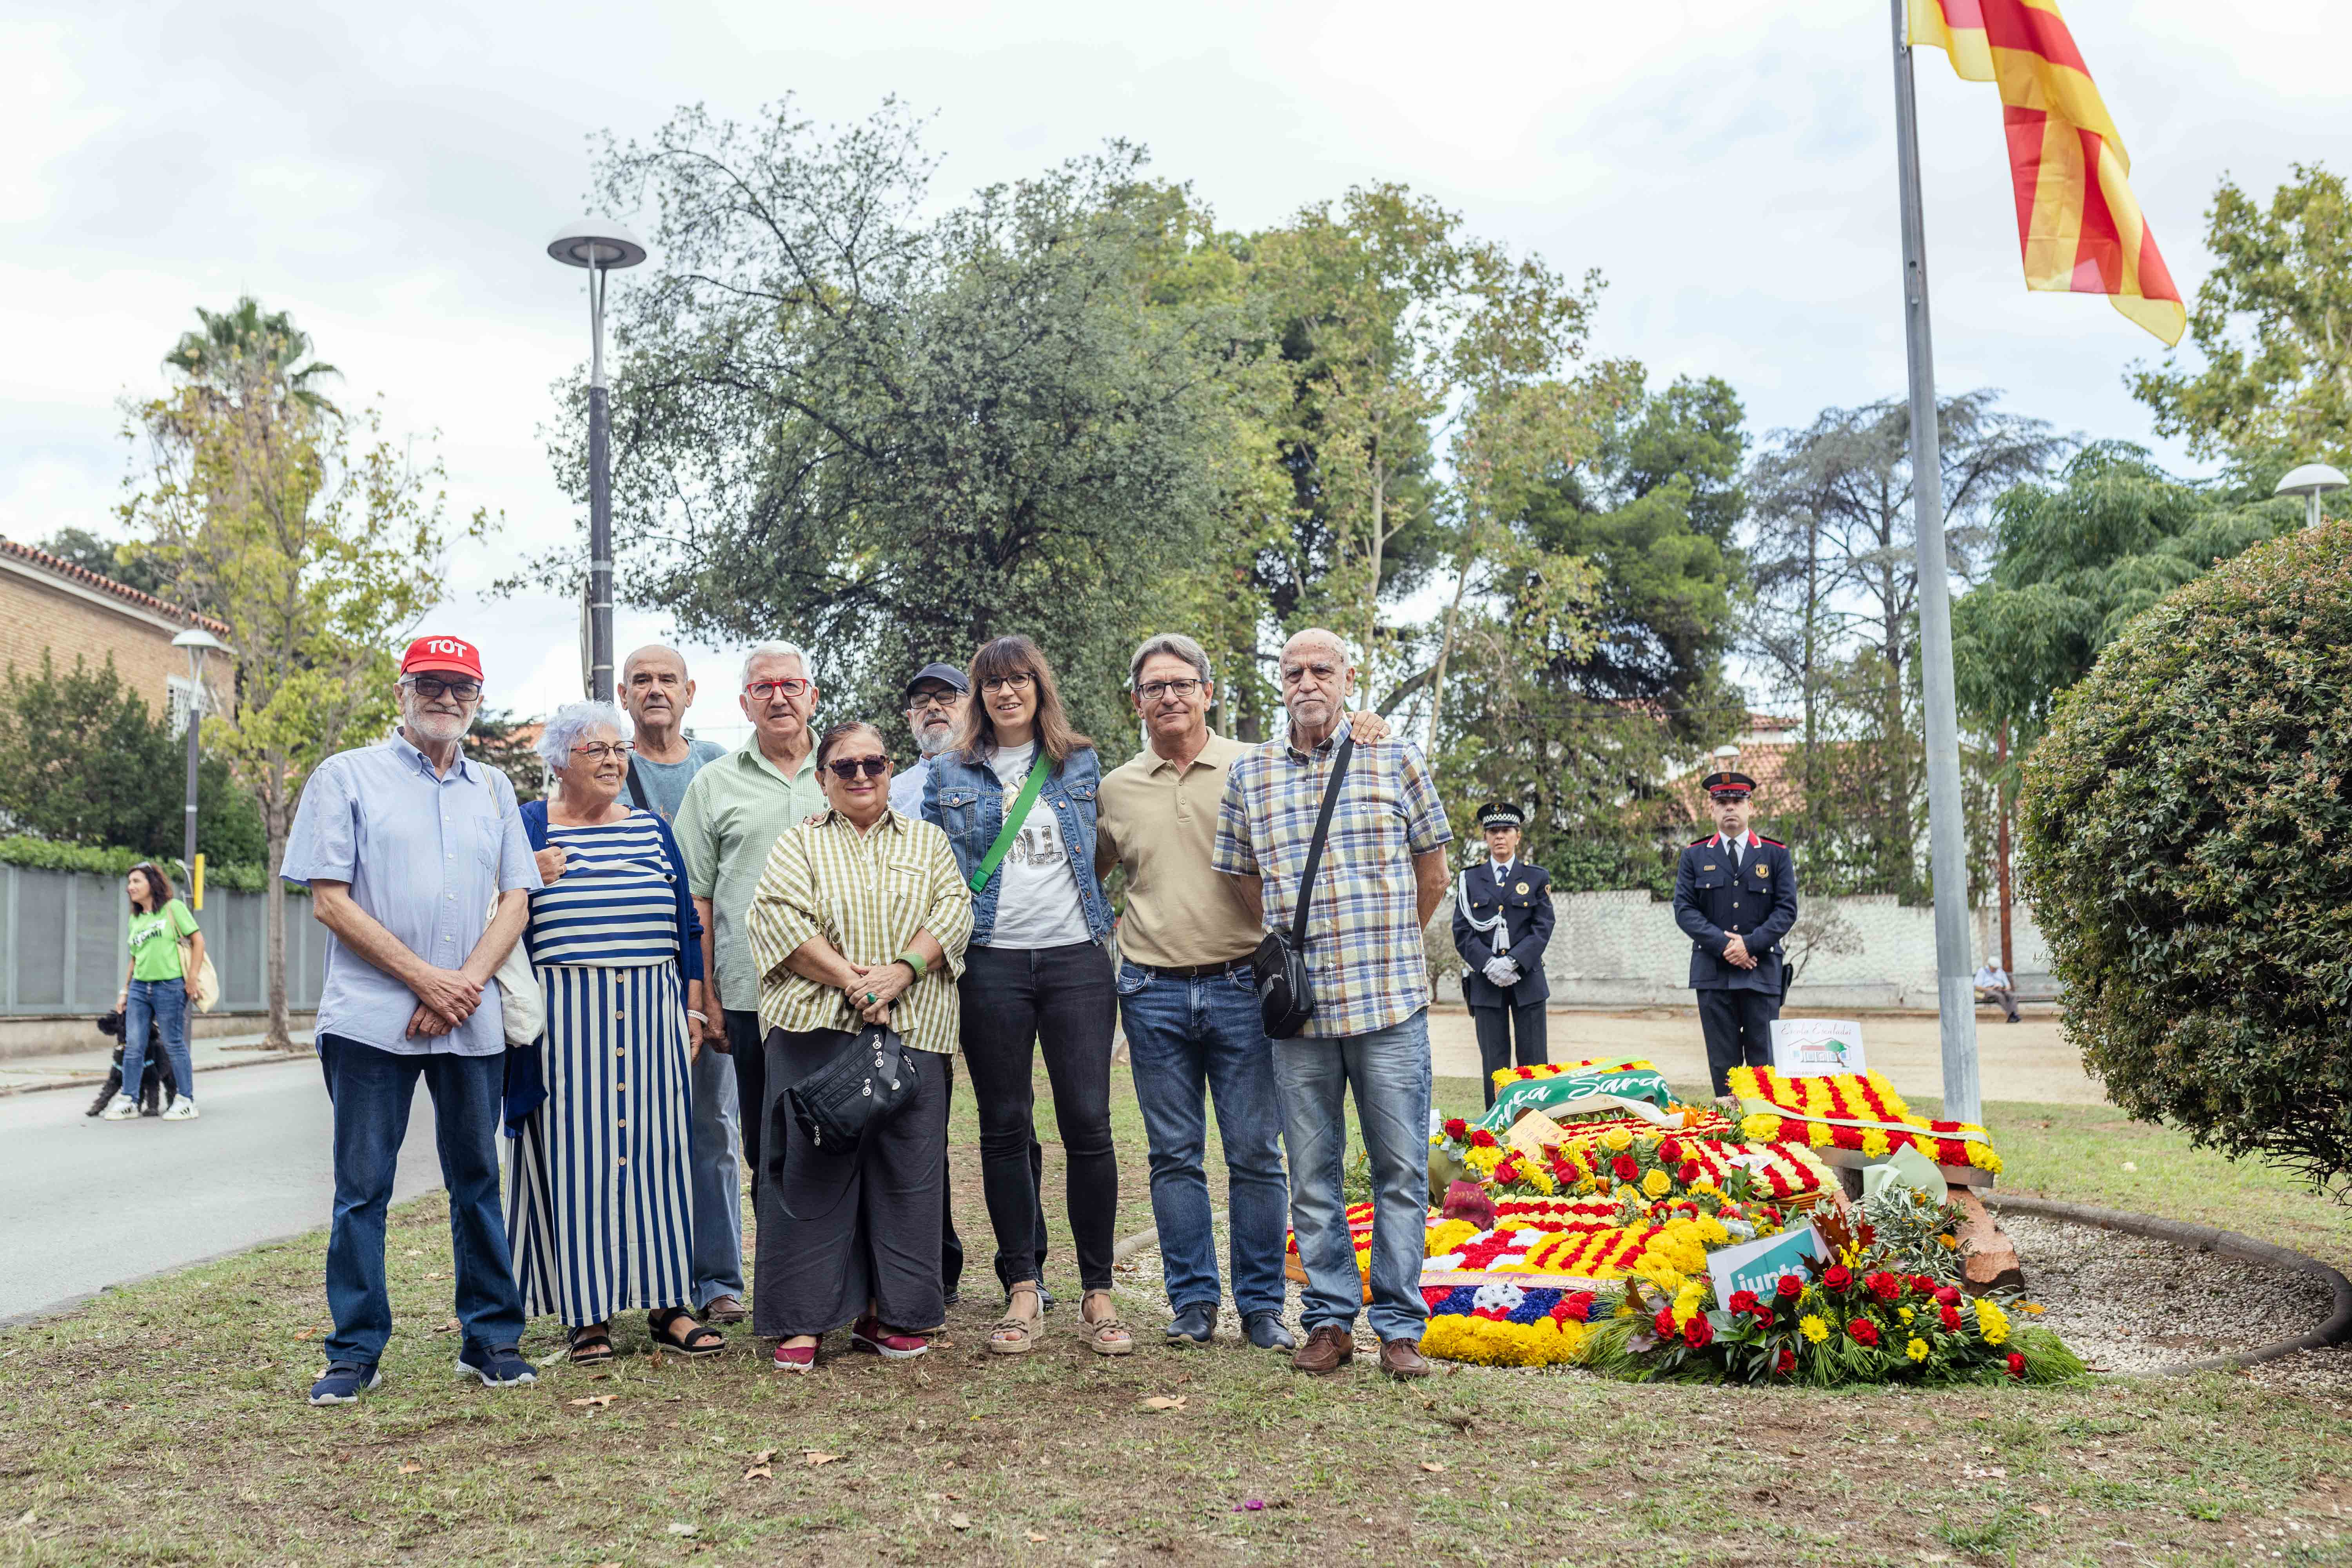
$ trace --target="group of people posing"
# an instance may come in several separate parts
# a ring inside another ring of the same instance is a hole
[[[1422,1375],[1420,1289],[1431,1087],[1423,928],[1450,893],[1488,1007],[1519,1014],[1521,1059],[1540,1056],[1540,941],[1526,942],[1542,894],[1488,828],[1497,875],[1449,887],[1447,818],[1423,757],[1372,714],[1348,711],[1355,674],[1337,636],[1309,629],[1281,652],[1285,732],[1255,747],[1211,731],[1214,675],[1193,638],[1154,636],[1132,658],[1128,691],[1148,744],[1115,770],[1073,726],[1045,656],[1018,636],[917,671],[905,690],[920,759],[902,772],[873,722],[818,722],[822,694],[804,652],[776,642],[749,651],[738,699],[753,735],[731,752],[684,734],[695,687],[675,649],[640,648],[620,670],[620,705],[572,703],[548,719],[538,744],[554,787],[520,808],[508,779],[462,752],[484,689],[478,650],[458,637],[417,638],[403,658],[394,735],[323,763],[306,787],[283,865],[331,933],[316,1041],[333,1109],[336,1192],[326,1280],[334,1329],[312,1403],[349,1403],[373,1384],[392,1328],[383,1253],[394,1164],[418,1078],[432,1095],[452,1221],[462,1372],[495,1386],[534,1380],[519,1346],[527,1315],[557,1314],[576,1363],[610,1360],[616,1315],[643,1310],[653,1341],[681,1356],[716,1354],[747,1315],[782,1372],[809,1373],[827,1333],[887,1359],[923,1355],[961,1288],[965,1251],[950,1214],[946,1138],[959,1052],[978,1113],[981,1171],[1003,1309],[986,1349],[1017,1357],[1045,1332],[1048,1238],[1032,1076],[1042,1054],[1064,1156],[1061,1200],[1079,1276],[1076,1333],[1106,1356],[1134,1349],[1111,1292],[1118,1173],[1109,1120],[1113,1038],[1124,1023],[1176,1342],[1208,1342],[1223,1300],[1204,1157],[1212,1105],[1229,1179],[1230,1294],[1244,1336],[1313,1373],[1349,1365],[1365,1299],[1341,1194],[1351,1092],[1375,1192],[1369,1318],[1386,1372]],[[895,1034],[914,1079],[889,1118],[841,1153],[795,1126],[789,1094],[873,1025]],[[1269,1038],[1259,991],[1269,930],[1299,938],[1313,1009],[1295,1037]],[[1300,1344],[1283,1322],[1286,1219],[1307,1277]],[[759,1224],[748,1292],[740,1205],[745,1167]],[[1125,873],[1113,963],[1112,871]],[[499,1133],[514,1147],[501,1205]]]

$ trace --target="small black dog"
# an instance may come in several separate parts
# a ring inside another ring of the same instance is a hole
[[[164,1048],[159,1025],[151,1019],[149,1044],[139,1098],[142,1117],[159,1117],[168,1097],[176,1097],[180,1089]],[[124,1012],[121,1008],[98,1018],[95,1025],[101,1035],[116,1039],[110,1071],[103,1088],[85,1115],[93,1118],[101,1114],[117,1092],[122,1089]]]

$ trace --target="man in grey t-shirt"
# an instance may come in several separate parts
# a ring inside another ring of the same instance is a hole
[[[698,1051],[690,1070],[693,1112],[688,1142],[692,1173],[694,1303],[706,1319],[722,1323],[743,1321],[737,1071],[731,1056],[719,1048]],[[631,804],[653,811],[667,824],[676,816],[694,774],[726,751],[713,742],[686,739],[680,727],[696,692],[681,653],[664,645],[649,645],[630,653],[621,668],[619,699],[633,721],[635,749],[625,794]]]

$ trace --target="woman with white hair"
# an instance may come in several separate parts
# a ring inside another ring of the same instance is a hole
[[[519,1153],[510,1163],[509,1232],[528,1313],[556,1312],[568,1329],[572,1362],[588,1365],[614,1359],[610,1321],[616,1311],[641,1307],[657,1348],[695,1357],[723,1351],[725,1336],[693,1318],[690,1065],[698,1049],[703,984],[700,933],[682,858],[666,823],[620,799],[630,756],[628,720],[611,703],[582,702],[562,707],[546,721],[537,750],[556,781],[552,798],[520,808],[533,849],[560,849],[560,868],[533,896],[525,938],[545,1001],[546,1032],[536,1048],[511,1053],[507,1112]],[[534,1065],[543,1079],[543,1100],[530,1080]]]

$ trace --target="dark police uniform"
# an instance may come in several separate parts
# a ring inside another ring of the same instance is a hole
[[[1694,941],[1688,983],[1696,992],[1715,1095],[1728,1094],[1727,1073],[1737,1066],[1766,1066],[1771,1061],[1769,1026],[1780,1015],[1784,961],[1780,944],[1798,915],[1798,899],[1791,857],[1785,846],[1750,832],[1744,846],[1727,846],[1719,834],[1696,841],[1681,853],[1674,898],[1675,922]],[[1732,933],[1740,934],[1756,963],[1753,969],[1738,968],[1721,956]],[[1717,773],[1702,782],[1711,795],[1720,789],[1753,790],[1752,781],[1737,773]]]
[[[1489,858],[1458,874],[1453,927],[1454,943],[1466,966],[1462,982],[1480,1047],[1486,1102],[1490,1108],[1496,1099],[1492,1073],[1511,1065],[1515,1036],[1517,1065],[1529,1066],[1548,1062],[1546,1004],[1549,995],[1543,958],[1556,921],[1546,871],[1520,858],[1501,868]],[[1521,977],[1509,987],[1496,986],[1483,973],[1484,965],[1499,955],[1516,963]],[[1480,827],[1500,824],[1519,826],[1524,817],[1517,807],[1490,803],[1479,812]]]

